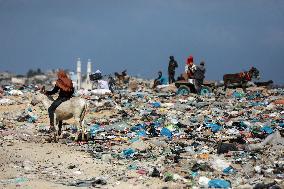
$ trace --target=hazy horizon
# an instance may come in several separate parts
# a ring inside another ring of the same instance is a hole
[[[224,73],[235,73],[247,70],[253,65],[260,70],[262,81],[272,80],[278,83],[284,83],[284,22],[284,1],[278,0],[253,0],[249,1],[221,0],[214,1],[206,0],[201,1],[195,0],[146,0],[142,1],[134,0],[123,0],[119,1],[111,0],[102,1],[94,0],[77,1],[73,0],[0,0],[0,71],[9,71],[19,74],[26,74],[29,69],[38,69],[47,70],[61,68],[75,71],[77,58],[80,57],[82,62],[82,71],[86,73],[87,59],[91,59],[93,63],[93,71],[99,69],[106,74],[128,70],[129,75],[139,75],[145,78],[155,78],[160,69],[167,76],[168,57],[173,54],[178,62],[179,66],[176,72],[176,77],[184,71],[185,60],[189,55],[193,55],[197,65],[203,59],[207,67],[206,80],[221,80]]]

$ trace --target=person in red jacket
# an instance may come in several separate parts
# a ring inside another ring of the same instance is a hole
[[[187,73],[188,79],[193,79],[195,68],[196,70],[196,65],[194,63],[193,57],[194,56],[190,55],[187,60],[185,68],[185,72]]]

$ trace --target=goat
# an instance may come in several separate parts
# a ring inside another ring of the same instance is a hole
[[[77,129],[79,125],[81,132],[82,130],[82,139],[84,142],[84,135],[86,131],[86,129],[83,124],[83,121],[86,113],[87,107],[87,102],[85,99],[78,97],[74,97],[69,100],[64,102],[57,107],[54,114],[55,114],[54,119],[55,119],[54,123],[58,124],[58,133],[55,133],[54,138],[56,142],[57,140],[57,135],[61,135],[62,123],[63,120],[67,120],[73,117],[75,119]],[[47,96],[40,92],[36,92],[36,93],[33,97],[31,103],[33,106],[39,103],[43,104],[46,110],[49,108],[53,100],[53,98],[49,96]],[[77,135],[75,140],[78,140],[78,135]]]

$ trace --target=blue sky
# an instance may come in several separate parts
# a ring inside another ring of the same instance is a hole
[[[179,65],[177,75],[183,71],[186,58],[193,54],[196,64],[205,59],[207,69],[206,78],[220,80],[224,73],[234,73],[247,70],[252,66],[257,67],[261,73],[262,81],[271,79],[279,83],[284,83],[284,0],[215,0],[81,0],[0,0],[0,71],[7,70],[18,73],[26,73],[30,67],[34,69],[39,68],[43,70],[59,68],[75,70],[77,57],[80,57],[83,63],[83,71],[85,71],[88,57],[93,61],[93,71],[99,69],[106,73],[111,73],[127,69],[131,75],[140,75],[146,78],[156,77],[158,71],[162,70],[166,74],[169,56],[174,55]]]

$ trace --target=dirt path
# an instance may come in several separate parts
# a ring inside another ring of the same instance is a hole
[[[14,140],[9,136],[4,136],[0,141],[1,146],[0,157],[0,169],[1,173],[0,178],[0,188],[10,189],[17,188],[29,189],[34,188],[40,189],[55,188],[65,189],[66,188],[75,188],[79,187],[83,189],[92,187],[88,182],[79,184],[78,181],[83,180],[81,181],[89,180],[93,178],[103,178],[107,183],[106,185],[102,185],[99,181],[94,187],[99,188],[145,188],[145,186],[152,188],[161,188],[165,186],[159,179],[154,178],[145,180],[141,185],[141,180],[146,179],[135,172],[124,172],[125,165],[120,165],[114,166],[103,161],[92,158],[90,154],[79,150],[79,146],[69,146],[65,144],[55,143],[39,143]],[[170,188],[181,188],[175,183],[167,183],[167,186],[173,186]],[[140,180],[140,184],[136,183]],[[152,186],[154,182],[156,186]],[[74,186],[77,181],[77,186]],[[83,187],[85,183],[86,187]]]

